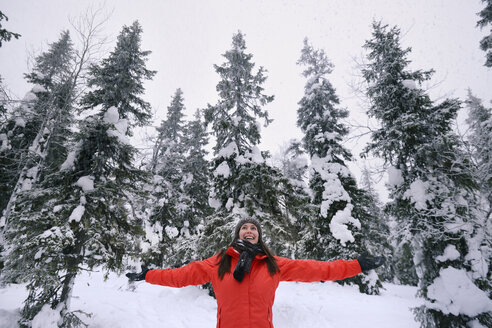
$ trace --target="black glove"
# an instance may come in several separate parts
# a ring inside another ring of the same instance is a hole
[[[139,273],[127,273],[126,275],[130,281],[138,281],[145,280],[145,277],[147,273],[149,270],[146,265],[142,265],[141,268],[142,271]]]
[[[384,264],[386,260],[384,256],[373,256],[369,255],[366,251],[366,253],[364,253],[360,256],[357,259],[363,272],[371,270],[376,268]]]

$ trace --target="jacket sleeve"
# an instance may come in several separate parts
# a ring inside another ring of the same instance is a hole
[[[308,282],[323,281],[340,280],[354,276],[362,272],[359,264],[357,260],[343,260],[327,261],[305,260],[295,260],[279,257],[275,257],[280,270],[280,281],[291,281]]]
[[[156,269],[148,271],[145,277],[145,281],[149,283],[154,284],[172,287],[182,287],[192,285],[201,285],[211,281],[213,274],[217,274],[217,268],[216,264],[217,260],[217,256],[215,256],[205,260],[192,262],[182,267],[174,269]]]

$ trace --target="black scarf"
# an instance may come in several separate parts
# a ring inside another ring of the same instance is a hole
[[[238,239],[233,245],[236,250],[241,253],[237,264],[234,270],[233,275],[235,279],[239,282],[243,280],[245,273],[250,273],[251,265],[254,258],[259,254],[264,254],[263,250],[260,244],[253,244],[245,240]]]

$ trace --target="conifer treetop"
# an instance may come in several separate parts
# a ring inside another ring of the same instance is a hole
[[[262,66],[254,73],[254,64],[251,60],[253,55],[245,52],[246,46],[243,33],[239,32],[233,35],[232,48],[222,55],[227,59],[221,66],[214,65],[215,70],[221,78],[216,88],[219,95],[219,102],[214,106],[209,106],[205,111],[205,118],[207,123],[212,123],[213,132],[218,140],[214,149],[216,154],[222,149],[234,142],[240,154],[250,150],[260,142],[260,123],[256,118],[263,119],[265,127],[272,121],[263,106],[273,101],[274,97],[265,95],[262,85],[266,80],[266,71]]]
[[[450,120],[454,119],[457,111],[460,107],[460,102],[455,99],[446,99],[442,103],[435,105],[426,92],[419,87],[422,82],[429,80],[434,72],[433,70],[424,71],[420,70],[412,71],[406,70],[410,62],[406,57],[412,48],[402,48],[400,44],[400,30],[396,27],[390,28],[380,22],[373,22],[373,37],[365,43],[364,48],[368,49],[367,57],[370,61],[362,71],[363,76],[368,85],[366,92],[371,101],[371,105],[368,111],[368,115],[379,120],[381,127],[371,136],[372,140],[365,149],[365,153],[371,151],[383,158],[385,162],[402,169],[412,164],[410,158],[415,157],[416,149],[422,149],[421,145],[430,144],[432,139],[436,138],[451,129]]]
[[[52,87],[54,83],[60,82],[65,77],[70,74],[73,63],[73,54],[74,56],[73,44],[68,30],[61,32],[60,37],[56,42],[49,44],[49,49],[38,56],[35,60],[35,65],[32,73],[26,74],[26,78],[30,83],[42,85],[46,87]]]
[[[348,134],[348,128],[339,121],[348,116],[348,110],[339,107],[340,102],[335,89],[329,80],[328,75],[332,73],[333,65],[326,55],[323,49],[315,49],[305,38],[301,56],[296,64],[304,66],[303,76],[307,78],[305,86],[305,94],[299,102],[298,117],[297,124],[305,134],[303,138],[303,143],[304,147],[311,157],[316,156],[322,158],[328,157],[327,160],[331,161],[337,159],[340,163],[344,160],[350,160],[351,156],[349,151],[341,145],[342,137]]]
[[[142,28],[136,20],[131,26],[124,26],[118,37],[116,47],[107,58],[103,59],[100,64],[90,67],[91,77],[88,82],[89,87],[94,88],[84,97],[83,102],[86,108],[93,108],[101,104],[104,111],[114,106],[118,109],[119,114],[121,119],[131,119],[130,125],[142,126],[148,124],[151,117],[150,104],[141,98],[145,90],[143,84],[144,80],[148,80],[152,79],[156,72],[146,68],[147,57],[152,51],[141,51],[141,40]]]
[[[322,76],[327,74],[331,74],[333,70],[333,65],[327,57],[325,51],[322,49],[315,49],[309,43],[308,37],[303,40],[303,48],[301,51],[301,56],[297,63],[298,65],[302,65],[306,66],[302,74],[304,77],[317,76]]]

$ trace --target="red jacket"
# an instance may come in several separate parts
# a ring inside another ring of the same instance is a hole
[[[250,273],[246,274],[242,282],[236,281],[231,273],[226,273],[222,281],[218,275],[218,257],[214,256],[202,261],[196,261],[177,269],[158,269],[148,271],[145,279],[148,283],[174,287],[182,287],[190,285],[200,285],[208,282],[212,282],[218,305],[217,316],[217,328],[272,328],[272,308],[274,301],[275,293],[280,281],[292,281],[309,282],[335,280],[339,280],[354,276],[362,272],[357,260],[346,261],[340,260],[329,262],[310,260],[293,260],[275,256],[280,272],[271,276],[264,261],[266,255],[257,255],[252,263]],[[239,258],[239,253],[231,247],[226,252],[232,256],[231,265],[232,272]]]

